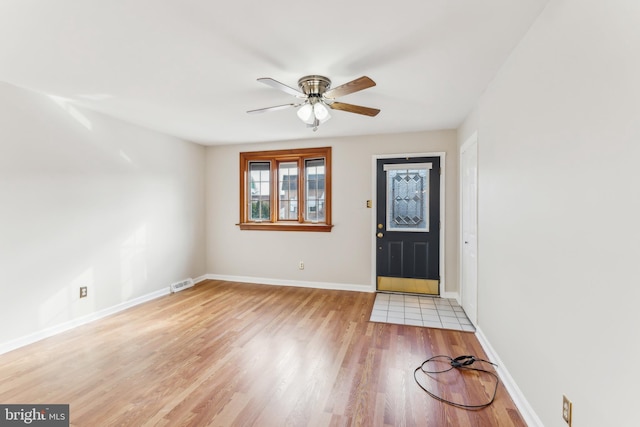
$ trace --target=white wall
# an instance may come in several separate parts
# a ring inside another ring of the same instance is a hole
[[[446,226],[445,235],[447,256],[445,270],[447,292],[457,292],[457,272],[458,199],[457,186],[458,164],[455,131],[430,132],[298,141],[253,145],[216,146],[207,148],[207,272],[217,275],[247,277],[262,279],[338,284],[344,288],[371,290],[372,280],[372,235],[375,229],[371,209],[366,208],[366,200],[372,199],[372,155],[379,154],[446,152]],[[331,146],[333,172],[332,193],[333,201],[332,220],[334,227],[330,233],[307,232],[241,231],[236,225],[239,220],[239,153],[245,151],[313,147]],[[301,271],[297,267],[300,260],[305,262],[305,269]]]
[[[635,357],[640,353],[639,325],[640,195],[640,3],[634,0],[552,0],[511,56],[460,131],[459,143],[477,128],[479,140],[479,325],[546,427],[567,425],[561,419],[562,394],[566,394],[574,403],[574,426],[589,427],[638,425],[637,401],[640,366]]]
[[[175,280],[205,274],[204,209],[204,147],[154,133],[95,113],[72,107],[49,97],[0,83],[0,324],[0,345],[60,325],[167,287]],[[79,286],[88,286],[88,298],[79,300]]]

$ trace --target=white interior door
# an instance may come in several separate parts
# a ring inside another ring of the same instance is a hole
[[[471,322],[476,326],[478,313],[477,300],[478,289],[477,276],[477,224],[478,164],[477,135],[475,134],[462,145],[460,155],[461,169],[461,234],[462,238],[461,245],[461,296],[462,306]]]

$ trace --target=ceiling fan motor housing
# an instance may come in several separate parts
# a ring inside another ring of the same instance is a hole
[[[320,96],[330,88],[331,82],[329,78],[323,76],[317,75],[309,75],[303,77],[298,80],[298,85],[303,93],[309,96]]]

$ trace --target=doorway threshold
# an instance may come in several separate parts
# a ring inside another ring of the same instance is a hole
[[[443,298],[429,296],[377,293],[370,318],[370,322],[386,323],[426,327],[471,332],[475,332],[475,328],[466,315],[463,309],[455,299]]]

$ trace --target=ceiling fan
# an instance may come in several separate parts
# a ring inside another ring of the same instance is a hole
[[[376,83],[368,77],[364,76],[334,88],[331,88],[331,79],[318,75],[309,75],[298,79],[299,90],[284,84],[271,78],[259,78],[258,81],[279,90],[283,91],[300,99],[299,103],[292,103],[247,111],[251,114],[284,109],[291,107],[300,107],[297,112],[299,118],[315,131],[321,123],[325,122],[331,117],[328,109],[340,110],[373,117],[380,113],[379,109],[372,108],[335,101],[336,98],[360,91],[376,85]]]

